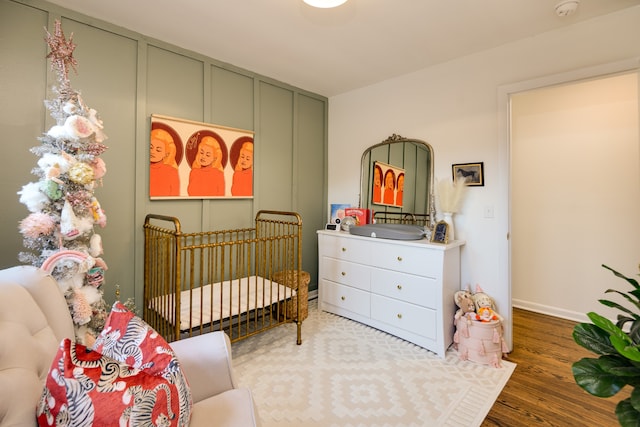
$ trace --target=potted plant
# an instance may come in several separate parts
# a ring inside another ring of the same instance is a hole
[[[619,402],[615,411],[619,424],[624,427],[640,425],[640,286],[637,280],[628,277],[607,266],[602,266],[631,285],[633,289],[627,292],[609,289],[605,293],[614,293],[623,297],[633,308],[628,308],[616,302],[604,299],[599,300],[603,305],[620,310],[616,323],[594,312],[587,314],[592,323],[580,323],[573,329],[573,338],[576,343],[596,354],[597,358],[583,358],[572,365],[572,371],[577,384],[592,395],[605,398],[613,396],[627,385],[633,388],[630,397]]]

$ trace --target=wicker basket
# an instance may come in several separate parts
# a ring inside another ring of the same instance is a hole
[[[300,271],[299,278],[296,271],[290,270],[277,272],[273,276],[273,280],[293,289],[297,290],[298,298],[293,298],[286,303],[286,317],[296,320],[297,310],[297,301],[300,301],[300,322],[308,317],[308,286],[310,282],[310,274],[305,271]]]

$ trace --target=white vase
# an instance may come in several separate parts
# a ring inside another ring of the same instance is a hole
[[[445,221],[448,225],[448,240],[451,241],[455,240],[454,224],[453,219],[453,213],[449,212],[443,212],[443,221]]]

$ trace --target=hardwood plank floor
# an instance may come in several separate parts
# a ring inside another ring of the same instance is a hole
[[[513,326],[514,348],[508,359],[518,365],[481,427],[555,426],[562,427],[602,427],[619,425],[615,413],[615,407],[618,402],[629,396],[631,390],[627,387],[611,399],[597,398],[584,391],[575,383],[571,370],[572,363],[584,357],[595,357],[592,353],[577,345],[572,338],[572,332],[576,322],[514,308],[513,313]]]

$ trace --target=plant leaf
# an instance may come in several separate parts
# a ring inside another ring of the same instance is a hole
[[[639,285],[637,280],[627,277],[615,270],[608,266],[603,264],[602,267],[609,270],[617,277],[621,278],[625,280],[629,283],[636,289],[640,289],[640,285]]]
[[[616,326],[615,326],[613,322],[606,318],[594,312],[590,312],[586,314],[592,322],[597,326],[607,332],[613,337],[614,336],[618,338],[618,344],[622,343],[626,343],[628,346],[633,344],[630,337],[626,333]],[[612,343],[615,347],[617,344]]]
[[[581,346],[598,355],[616,354],[616,350],[611,343],[609,339],[609,334],[600,328],[590,323],[580,323],[575,326],[573,332],[574,341]]]
[[[572,366],[572,373],[577,384],[586,391],[591,394],[598,397],[610,397],[616,394],[626,385],[626,381],[621,377],[606,372],[600,365],[600,360],[604,358],[613,359],[612,357],[606,356],[602,356],[598,359],[592,358],[584,358],[576,362]],[[615,361],[608,360],[604,363],[610,365],[615,364]]]
[[[636,362],[640,362],[640,351],[636,345],[629,345],[632,344],[631,340],[626,334],[624,338],[617,335],[611,335],[610,338],[611,342],[618,352],[621,355],[628,359]]]
[[[599,299],[598,301],[602,304],[609,307],[616,308],[636,318],[640,317],[631,310],[620,304],[609,300]],[[606,292],[615,292],[623,296],[637,308],[640,309],[640,303],[634,300],[627,295],[617,291],[609,290]]]
[[[630,396],[630,403],[634,409],[635,410],[639,412],[640,412],[640,389],[636,388],[632,391],[632,392]]]
[[[619,402],[616,407],[615,413],[617,417],[619,423],[621,427],[640,427],[640,412],[635,409],[632,405],[630,397]]]

